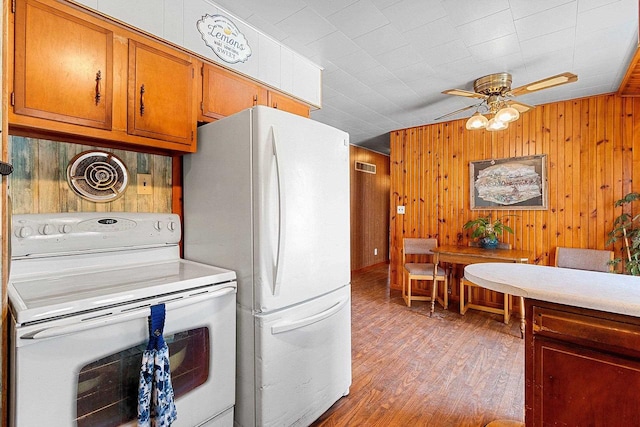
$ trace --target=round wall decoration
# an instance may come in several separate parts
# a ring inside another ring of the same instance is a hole
[[[123,162],[116,156],[112,153],[100,151],[87,151],[79,154],[72,159],[67,168],[67,181],[70,187],[76,194],[85,199],[94,202],[109,202],[118,198],[123,195],[128,183],[128,172]]]

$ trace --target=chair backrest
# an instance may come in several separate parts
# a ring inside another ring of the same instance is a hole
[[[605,272],[611,272],[614,267],[608,263],[614,259],[614,251],[577,248],[556,247],[555,266],[558,267]]]
[[[512,248],[512,244],[510,243],[498,242],[497,248],[500,249],[504,249],[511,250]],[[482,246],[480,242],[476,241],[470,241],[467,246],[474,247],[480,247]]]
[[[406,263],[406,255],[415,255],[422,254],[431,255],[433,254],[432,249],[438,246],[437,239],[431,238],[403,238],[403,264]]]

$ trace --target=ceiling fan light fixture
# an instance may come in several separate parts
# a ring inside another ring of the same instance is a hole
[[[508,128],[508,123],[506,123],[496,119],[496,116],[488,121],[486,129],[489,131],[496,131],[503,130]]]
[[[521,116],[518,110],[512,107],[507,106],[501,109],[497,112],[495,118],[495,119],[504,123],[509,123],[517,120]]]
[[[466,129],[471,130],[477,130],[486,128],[489,120],[479,112],[477,112],[469,118],[466,123]]]

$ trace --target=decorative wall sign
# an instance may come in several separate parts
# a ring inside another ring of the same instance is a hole
[[[198,21],[196,25],[206,45],[210,47],[219,58],[228,63],[246,62],[252,52],[247,40],[243,33],[241,33],[233,22],[225,16],[219,15],[207,15]]]
[[[546,155],[536,155],[534,156],[520,157],[504,159],[470,162],[470,202],[472,210],[504,209],[509,210],[547,210],[548,193],[546,171]]]

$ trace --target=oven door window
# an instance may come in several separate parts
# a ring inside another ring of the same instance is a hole
[[[138,386],[142,355],[147,346],[147,342],[115,353],[86,365],[79,372],[77,383],[77,427],[90,426],[118,426],[137,418]],[[169,349],[172,382],[176,399],[203,384],[209,376],[210,345],[208,328],[203,327],[165,336]]]

